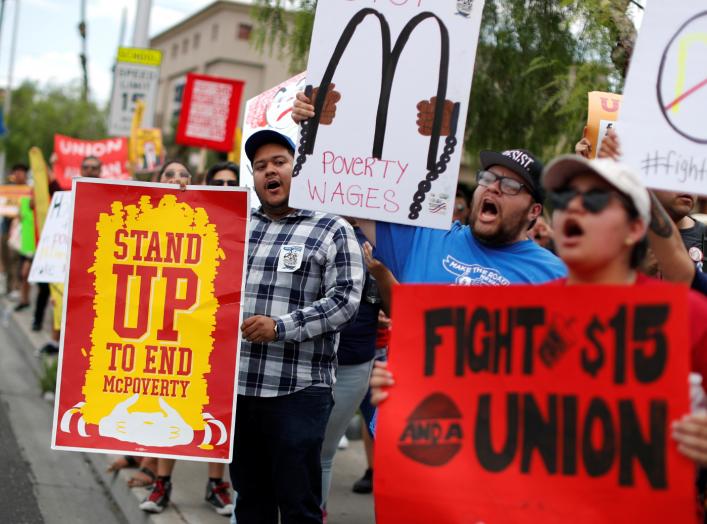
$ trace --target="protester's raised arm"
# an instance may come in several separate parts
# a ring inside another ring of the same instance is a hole
[[[590,158],[591,153],[593,148],[592,144],[586,135],[587,133],[587,128],[585,125],[583,132],[583,136],[581,140],[575,145],[575,153],[586,158]]]
[[[364,260],[370,273],[376,280],[381,298],[383,310],[389,317],[391,313],[392,295],[392,289],[398,282],[392,273],[384,264],[373,257],[373,249],[370,243],[366,242],[363,246],[363,250]]]
[[[656,197],[653,192],[649,192],[651,197],[651,220],[648,235],[650,246],[658,262],[664,279],[670,281],[684,283],[689,286],[693,281],[696,269],[686,250],[678,229]]]
[[[315,115],[314,108],[310,100],[303,91],[299,91],[296,95],[291,114],[293,120],[298,124],[305,120],[314,116]]]
[[[370,381],[371,393],[370,401],[373,406],[377,406],[390,395],[386,388],[393,386],[395,383],[392,373],[387,368],[387,362],[377,361],[374,364]]]
[[[360,229],[363,233],[366,238],[372,246],[376,246],[376,221],[367,219],[362,219],[358,218],[360,219],[356,219],[356,224]]]
[[[304,92],[297,92],[293,105],[293,110],[291,113],[293,120],[298,124],[314,116],[315,110],[313,103],[317,96],[318,92],[318,87],[312,90],[311,98],[307,96]],[[327,89],[319,122],[323,125],[330,125],[333,121],[336,114],[336,105],[341,98],[341,93],[335,90],[335,84],[330,84]]]
[[[622,154],[618,135],[613,129],[608,129],[601,143],[601,145],[597,153],[597,158],[610,158],[616,161],[619,161]]]
[[[673,422],[672,429],[674,439],[678,445],[678,451],[695,462],[699,466],[707,466],[707,413],[703,412],[699,412],[686,415],[678,421]]]

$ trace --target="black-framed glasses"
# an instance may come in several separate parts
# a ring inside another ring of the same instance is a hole
[[[209,184],[209,185],[214,186],[228,186],[233,187],[238,186],[238,181],[234,180],[225,180],[215,179],[217,180],[212,180]]]
[[[518,194],[526,185],[512,178],[496,174],[496,173],[486,170],[480,170],[476,176],[476,180],[479,185],[486,187],[493,185],[497,181],[499,181],[499,186],[502,193],[513,196]]]
[[[595,214],[599,213],[609,205],[612,195],[618,195],[618,192],[608,189],[591,189],[585,192],[570,188],[564,188],[549,193],[549,199],[554,209],[561,210],[566,210],[573,199],[577,196],[581,197],[581,203],[584,209],[591,213]]]

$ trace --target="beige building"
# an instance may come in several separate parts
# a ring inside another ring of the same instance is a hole
[[[287,63],[277,59],[277,53],[259,52],[248,42],[255,25],[250,13],[253,4],[223,0],[218,0],[176,25],[152,38],[149,46],[163,52],[154,124],[167,132],[171,131],[170,125],[180,112],[182,93],[188,72],[243,80],[245,84],[239,115],[239,128],[243,118],[245,101],[292,76],[289,72]]]

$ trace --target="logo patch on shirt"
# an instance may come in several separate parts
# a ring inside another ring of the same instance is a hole
[[[299,269],[302,263],[305,245],[301,244],[295,244],[291,245],[285,245],[280,249],[277,271],[280,272],[293,272]]]
[[[450,255],[443,260],[442,265],[446,271],[456,276],[455,284],[460,285],[495,285],[506,286],[510,285],[510,281],[495,269],[491,268],[486,268],[477,264],[468,264],[459,261]]]

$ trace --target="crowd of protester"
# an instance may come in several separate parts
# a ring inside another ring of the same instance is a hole
[[[689,285],[691,371],[703,375],[707,368],[707,284],[703,268],[707,229],[693,214],[699,201],[695,195],[646,190],[633,168],[620,163],[620,139],[612,129],[603,140],[598,159],[588,159],[593,146],[586,138],[578,143],[574,154],[553,159],[546,167],[536,155],[522,148],[482,152],[473,189],[461,183],[455,195],[452,224],[448,231],[347,218],[289,207],[289,195],[295,148],[290,138],[275,131],[259,131],[246,140],[245,152],[253,167],[254,188],[261,205],[252,213],[246,278],[233,462],[229,468],[233,494],[223,464],[207,463],[206,501],[215,511],[243,523],[319,523],[326,521],[334,458],[352,418],[360,415],[367,463],[361,465],[363,475],[351,488],[361,494],[373,492],[375,407],[395,392],[393,376],[385,364],[390,330],[391,289],[398,283],[428,283],[470,285],[562,285],[609,284],[635,286],[660,286],[660,279]],[[29,273],[35,248],[32,219],[31,201],[14,217],[3,217],[1,253],[7,294],[17,312],[31,307]],[[151,489],[139,508],[147,512],[161,512],[169,505],[175,460],[124,456],[113,461],[111,469],[135,468],[128,485]],[[673,424],[673,436],[679,451],[700,465],[707,465],[707,414],[692,412]],[[167,160],[153,181],[185,187],[195,181],[190,167],[176,160]],[[240,184],[238,165],[220,161],[206,171],[203,184],[234,187]],[[62,286],[39,284],[37,290],[31,329],[41,331],[50,296],[58,305]],[[313,116],[314,107],[303,93],[298,94],[292,116],[298,123]],[[39,351],[52,356],[58,352],[60,308],[54,307],[51,341]],[[101,166],[99,158],[86,157],[81,168],[81,177],[99,177]],[[19,164],[10,169],[8,183],[26,185],[29,167]],[[280,263],[285,247],[295,253],[294,269],[283,271]],[[451,257],[457,262],[449,268],[440,263],[440,257]],[[705,481],[701,474],[698,486],[703,493]],[[489,269],[481,274],[473,272],[479,266]],[[50,194],[59,189],[52,181]]]

